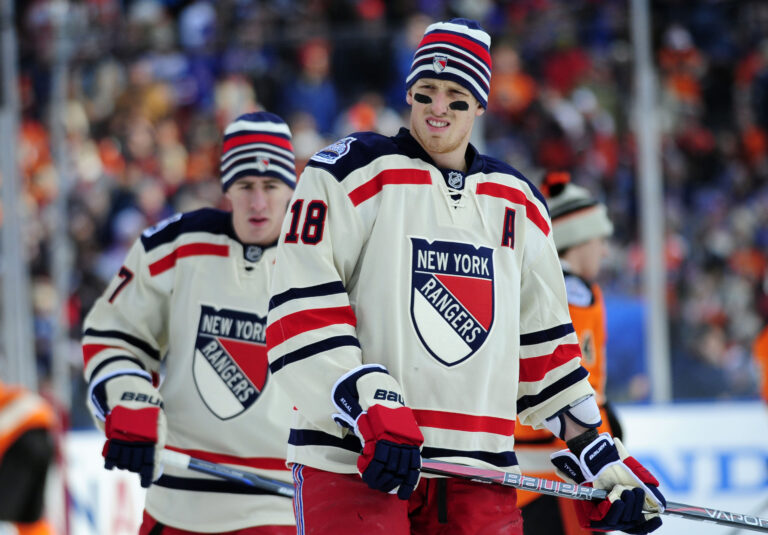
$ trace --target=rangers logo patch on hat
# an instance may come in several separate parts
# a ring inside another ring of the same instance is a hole
[[[255,157],[255,167],[259,172],[263,173],[269,168],[270,160],[268,156],[261,154],[257,154]]]
[[[193,359],[193,376],[198,393],[209,410],[219,418],[225,420],[235,417],[245,411],[257,400],[267,381],[268,367],[265,338],[266,318],[244,312],[202,305]]]
[[[426,349],[435,359],[447,366],[453,366],[466,360],[476,353],[484,343],[493,325],[494,313],[494,283],[493,248],[479,247],[466,243],[436,240],[431,242],[422,238],[411,237],[412,268],[411,277],[411,303],[410,308],[412,323],[419,338]]]
[[[433,68],[436,73],[440,73],[445,70],[447,66],[448,60],[447,56],[443,55],[434,55],[432,63]]]

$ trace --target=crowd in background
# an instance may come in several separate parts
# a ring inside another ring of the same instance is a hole
[[[616,229],[601,280],[607,299],[609,318],[609,395],[616,401],[647,401],[650,387],[641,349],[630,341],[644,338],[641,303],[643,258],[638,217],[637,146],[633,122],[633,53],[627,0],[398,0],[218,0],[83,0],[70,2],[68,88],[65,118],[68,151],[69,227],[75,263],[68,308],[72,343],[73,410],[83,406],[78,343],[82,318],[120,266],[130,244],[143,229],[176,212],[223,204],[218,177],[219,140],[222,127],[245,110],[265,109],[282,115],[291,126],[299,171],[313,153],[341,136],[360,129],[392,134],[408,122],[403,84],[416,46],[429,22],[460,16],[478,20],[492,35],[493,73],[489,105],[474,137],[485,152],[511,164],[536,183],[549,170],[565,170],[607,204]],[[654,59],[658,77],[658,119],[660,123],[673,387],[674,399],[751,398],[758,390],[750,352],[753,338],[768,319],[768,4],[760,0],[651,1]],[[50,0],[34,0],[17,7],[22,113],[20,145],[34,301],[36,344],[40,377],[50,378],[53,294],[50,225],[42,216],[62,188],[50,152],[49,118],[56,30]],[[87,425],[87,417],[73,411],[73,425]],[[611,321],[627,319],[611,332]]]

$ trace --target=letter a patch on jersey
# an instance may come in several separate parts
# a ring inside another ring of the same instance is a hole
[[[243,312],[202,305],[193,361],[193,374],[197,390],[206,405],[218,418],[225,420],[236,416],[248,409],[258,398],[267,381],[268,365],[265,337],[265,328],[266,318]]]
[[[412,264],[411,279],[411,317],[414,328],[423,345],[434,358],[448,366],[456,365],[472,356],[484,343],[491,329],[494,317],[494,286],[493,249],[486,247],[476,247],[472,244],[436,240],[432,242],[422,238],[411,237]]]

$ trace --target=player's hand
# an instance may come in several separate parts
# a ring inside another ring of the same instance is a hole
[[[392,493],[397,492],[397,497],[403,500],[408,499],[418,483],[420,475],[421,459],[420,448],[424,440],[410,407],[390,408],[376,404],[359,416],[357,423],[358,430],[364,441],[363,450],[358,460],[357,466],[363,480],[371,488]]]
[[[569,450],[561,450],[550,457],[557,470],[558,475],[564,479],[581,484],[587,484],[608,491],[608,497],[600,502],[581,501],[576,504],[581,526],[595,530],[608,531],[618,530],[636,534],[644,534],[656,530],[662,523],[658,513],[663,512],[667,502],[657,488],[659,484],[655,477],[636,460],[630,456],[619,440],[611,438],[609,434],[603,433],[585,447],[578,458]]]
[[[125,395],[121,396],[122,401],[118,404],[106,415],[105,430],[107,440],[102,451],[105,461],[105,468],[110,469],[115,468],[127,470],[140,474],[141,487],[148,487],[161,476],[162,470],[160,455],[165,444],[167,429],[166,418],[157,391],[146,381],[136,378],[132,388],[125,391]]]

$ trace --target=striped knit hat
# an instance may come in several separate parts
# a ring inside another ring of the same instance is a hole
[[[561,252],[571,247],[588,241],[593,238],[610,236],[613,232],[613,226],[607,214],[606,206],[595,199],[588,190],[570,183],[570,175],[566,172],[549,172],[545,178],[540,189],[547,198],[547,202],[553,227],[553,235],[557,251]]]
[[[239,178],[246,176],[270,176],[280,179],[292,188],[296,186],[296,175],[293,148],[291,142],[291,135],[288,125],[277,115],[265,112],[243,114],[229,124],[224,133],[220,169],[223,190],[226,191]]]
[[[471,92],[485,109],[487,105],[491,74],[490,37],[475,21],[461,18],[455,18],[448,22],[437,22],[428,27],[415,53],[410,72],[406,80],[406,91],[420,78],[434,78],[456,82]]]

